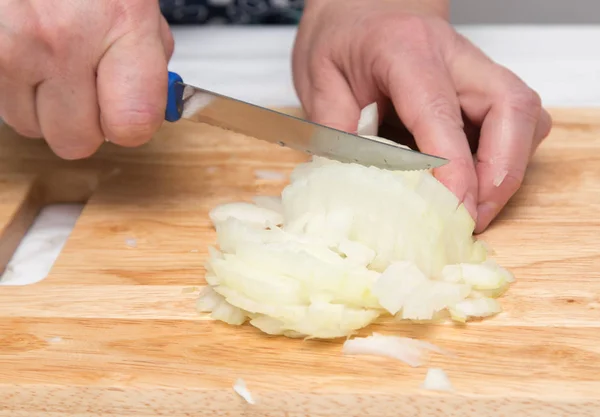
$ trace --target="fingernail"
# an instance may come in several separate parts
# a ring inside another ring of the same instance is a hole
[[[499,208],[498,204],[491,202],[484,202],[477,207],[478,217],[481,223],[482,223],[486,226],[492,221],[494,217],[498,214]]]
[[[477,206],[477,202],[473,194],[467,193],[464,198],[463,201],[464,206],[471,215],[475,222],[477,222],[478,214]]]

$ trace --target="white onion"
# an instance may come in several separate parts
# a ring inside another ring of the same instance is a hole
[[[343,346],[342,352],[347,355],[364,355],[383,356],[399,360],[413,367],[421,366],[426,358],[428,352],[431,351],[447,355],[446,351],[430,343],[404,337],[382,335],[374,332],[373,335],[367,337],[350,339],[345,342]]]
[[[422,388],[430,390],[439,391],[452,391],[453,387],[446,373],[440,368],[429,368],[424,381],[422,385]]]
[[[283,217],[279,212],[252,204],[250,203],[240,202],[238,203],[233,203],[225,204],[215,207],[209,214],[210,217],[213,224],[218,224],[232,218],[254,225],[262,227],[267,227],[271,225],[278,225],[283,223]]]
[[[407,261],[400,261],[390,264],[382,274],[378,278],[373,287],[373,292],[382,307],[392,314],[396,314],[404,305],[413,292],[422,284],[428,282],[428,278],[418,269],[414,263]]]
[[[259,207],[267,209],[274,211],[283,215],[283,207],[282,202],[280,196],[253,196],[253,202]]]
[[[244,323],[247,317],[244,311],[228,303],[224,297],[215,292],[213,288],[204,286],[197,301],[197,309],[201,312],[212,312],[211,317],[216,320],[219,320],[232,325],[240,325]]]
[[[203,291],[197,308],[212,313],[212,317],[233,324],[241,324],[250,318],[250,324],[267,334],[291,337],[324,338],[347,337],[385,315],[394,315],[397,320],[428,321],[449,317],[463,323],[471,318],[491,316],[500,310],[500,304],[492,298],[500,296],[514,279],[513,275],[489,258],[485,244],[473,238],[474,222],[463,204],[428,171],[393,171],[315,157],[312,161],[296,167],[280,197],[272,196],[255,197],[254,203],[230,203],[215,207],[209,214],[216,229],[219,249],[210,248],[205,278],[213,292]],[[362,112],[359,134],[371,133],[376,123],[372,105]]]
[[[450,312],[454,320],[464,322],[471,317],[487,317],[501,312],[501,307],[499,303],[496,299],[486,297],[482,297],[477,299],[470,299],[464,300],[450,307]]]
[[[356,242],[345,239],[341,241],[337,247],[338,251],[344,255],[345,255],[347,260],[359,266],[367,267],[374,258],[376,253],[370,248],[358,242]]]
[[[245,382],[242,378],[238,378],[233,386],[234,391],[239,395],[248,403],[254,405],[255,401],[251,393],[248,389]]]
[[[378,132],[379,123],[378,108],[377,103],[373,102],[362,109],[358,124],[357,133],[358,135],[369,136],[376,136]]]

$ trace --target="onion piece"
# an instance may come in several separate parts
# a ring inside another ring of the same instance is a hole
[[[359,136],[374,140],[381,143],[389,144],[406,149],[412,149],[406,145],[403,145],[393,141],[389,139],[384,138],[373,135],[369,135],[363,134]]]
[[[238,378],[233,386],[234,391],[248,403],[253,405],[256,404],[256,403],[251,393],[248,389],[245,382],[242,378]]]
[[[345,239],[340,242],[337,248],[339,252],[345,255],[347,260],[359,266],[367,267],[374,258],[376,253],[370,248],[358,242],[356,242]]]
[[[378,107],[376,102],[373,102],[361,110],[359,121],[358,120],[357,134],[362,136],[369,135],[373,136],[378,134],[379,120]]]
[[[249,224],[255,225],[261,227],[266,227],[270,225],[279,225],[283,223],[283,216],[279,212],[262,207],[259,207],[254,204],[243,202],[219,205],[209,212],[209,216],[214,225],[216,225],[225,221],[230,218],[234,218]]]
[[[459,284],[435,281],[428,281],[418,286],[414,290],[404,306],[402,312],[402,319],[419,320],[433,320],[434,314],[465,299],[471,293],[471,287],[466,284]]]
[[[274,211],[283,215],[283,207],[281,197],[277,196],[255,196],[252,200],[257,206],[263,208],[268,209]]]
[[[430,343],[410,338],[394,336],[387,336],[376,333],[371,334],[373,335],[363,338],[356,338],[347,340],[343,346],[342,353],[348,355],[366,355],[383,356],[399,360],[413,367],[421,366],[424,362],[427,352],[430,351],[446,355],[448,352]]]
[[[446,373],[440,368],[429,368],[426,375],[425,379],[421,387],[428,390],[441,391],[453,391],[453,387]]]
[[[246,316],[245,312],[227,302],[224,297],[217,293],[210,287],[208,286],[203,288],[197,301],[197,310],[201,312],[210,313],[212,318],[233,325],[242,325],[246,320]]]
[[[221,302],[225,300],[222,296],[215,292],[213,288],[209,286],[202,287],[202,289],[196,303],[197,310],[200,312],[209,313],[213,311]]]
[[[407,261],[401,261],[390,264],[386,269],[378,278],[373,287],[372,292],[378,299],[380,305],[392,314],[396,314],[404,305],[408,300],[409,297],[418,286],[428,281],[427,277],[424,275],[414,263]]]
[[[442,273],[443,280],[447,282],[462,282],[471,285],[474,290],[491,290],[503,287],[512,277],[496,265],[489,263],[473,264],[463,263],[456,265],[448,265],[443,268]]]
[[[246,316],[242,310],[232,305],[225,301],[223,301],[212,311],[211,316],[214,320],[219,320],[231,325],[242,325],[246,320]]]
[[[453,320],[457,321],[464,322],[470,317],[488,317],[500,313],[502,310],[499,303],[496,299],[485,297],[475,299],[469,299],[462,301],[451,307],[449,309]]]

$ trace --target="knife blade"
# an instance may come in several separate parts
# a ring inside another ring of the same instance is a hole
[[[215,126],[310,154],[345,162],[353,162],[358,164],[392,170],[419,170],[439,167],[447,163],[446,159],[404,148],[396,144],[381,142],[370,138],[366,138],[305,120],[270,109],[262,107],[204,89],[185,84],[180,76],[173,72],[169,72],[168,98],[165,119],[170,122],[176,122],[182,118]]]

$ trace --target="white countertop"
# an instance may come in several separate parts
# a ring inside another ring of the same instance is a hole
[[[265,28],[221,27],[174,27],[176,49],[169,68],[179,73],[187,83],[201,86],[257,104],[276,106],[299,106],[291,79],[290,55],[296,28],[284,27]],[[600,25],[594,26],[458,26],[457,30],[471,40],[492,58],[513,71],[540,94],[546,106],[600,106]],[[45,208],[16,252],[1,280],[0,285],[21,285],[39,281],[46,276],[73,227],[82,207],[78,205],[64,205]]]

